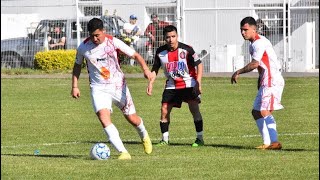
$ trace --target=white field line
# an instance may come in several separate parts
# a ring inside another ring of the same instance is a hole
[[[73,141],[75,142],[70,142],[52,143],[34,144],[25,144],[6,146],[2,146],[1,144],[1,149],[6,148],[16,148],[23,147],[42,146],[48,146],[61,145],[65,145],[80,144],[84,142],[77,141]],[[260,135],[243,135],[239,136],[219,136],[209,137],[205,137],[205,139],[223,139],[242,138],[249,138],[260,137]],[[291,133],[277,134],[280,136],[305,136],[312,135],[319,136],[319,133],[314,132],[312,133]],[[190,137],[191,138],[169,138],[172,140],[190,140],[195,139]],[[135,141],[139,138],[135,139],[123,139],[123,141]],[[153,140],[155,140],[154,138]]]

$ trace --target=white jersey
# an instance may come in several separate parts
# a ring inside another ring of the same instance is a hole
[[[113,84],[120,81],[124,80],[124,75],[120,68],[119,64],[118,55],[119,51],[123,52],[129,56],[132,56],[136,51],[125,44],[125,43],[120,40],[109,35],[106,35],[104,42],[98,45],[95,44],[88,38],[80,44],[77,50],[76,61],[77,64],[82,64],[84,59],[86,59],[88,73],[89,73],[90,86],[96,85],[100,85]]]
[[[260,83],[259,81],[259,86],[265,86],[269,87],[278,85],[278,84],[283,82],[283,78],[281,74],[281,66],[277,58],[277,56],[273,48],[271,43],[268,39],[261,35],[256,35],[256,38],[254,42],[250,43],[249,50],[253,60],[259,61],[259,68],[258,66],[259,77]]]
[[[133,31],[136,32],[140,31],[140,27],[138,25],[129,23],[125,23],[123,27],[124,30],[130,30],[131,33]]]

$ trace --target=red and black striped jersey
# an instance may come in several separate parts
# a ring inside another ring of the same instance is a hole
[[[152,70],[158,70],[161,66],[164,71],[164,73],[167,79],[165,87],[167,89],[180,89],[192,87],[196,86],[196,79],[197,75],[196,70],[196,66],[200,64],[201,62],[197,55],[191,46],[178,42],[178,48],[173,51],[168,50],[167,44],[162,46],[157,49],[155,59]]]

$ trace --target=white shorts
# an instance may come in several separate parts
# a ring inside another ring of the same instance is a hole
[[[253,105],[253,109],[258,111],[267,110],[271,111],[275,110],[279,110],[284,108],[281,104],[281,100],[282,94],[284,87],[284,82],[282,83],[280,83],[280,85],[269,87],[264,87],[262,86],[260,87],[256,97]]]
[[[95,86],[91,86],[91,98],[93,107],[95,112],[97,112],[102,109],[106,109],[110,110],[111,113],[112,111],[112,103],[113,103],[122,111],[124,115],[128,115],[136,113],[135,107],[133,102],[132,97],[128,88],[125,81],[122,82],[118,84],[112,84]]]

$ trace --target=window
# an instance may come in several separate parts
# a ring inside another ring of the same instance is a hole
[[[89,36],[87,29],[87,23],[89,22],[80,22],[80,36],[81,38],[85,38]],[[72,38],[75,39],[77,38],[77,24],[76,22],[72,22],[71,27],[72,25]]]
[[[81,8],[84,15],[87,16],[101,16],[102,14],[102,6],[98,6],[100,5],[96,6],[83,6],[79,8]]]

